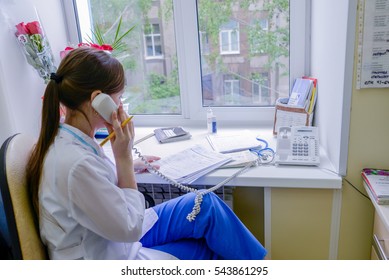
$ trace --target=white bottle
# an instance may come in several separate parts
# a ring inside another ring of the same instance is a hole
[[[207,129],[208,133],[212,133],[212,121],[214,116],[213,113],[212,109],[209,107],[207,111]]]
[[[213,112],[211,108],[208,108],[207,113],[207,127],[208,133],[217,133],[217,128],[216,117],[213,113]]]

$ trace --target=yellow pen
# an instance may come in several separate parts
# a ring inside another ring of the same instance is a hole
[[[115,133],[113,130],[100,144],[100,146],[102,146],[106,143],[113,137],[114,137]],[[121,125],[122,129],[133,117],[134,116],[130,116],[130,117],[123,121]]]

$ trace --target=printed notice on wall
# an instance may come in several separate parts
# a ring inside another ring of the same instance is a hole
[[[358,59],[358,69],[357,88],[378,88],[389,87],[389,0],[367,0],[363,1],[360,1],[359,14],[359,35],[358,50],[359,54]]]

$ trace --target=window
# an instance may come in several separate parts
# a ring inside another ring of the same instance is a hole
[[[150,24],[144,28],[145,53],[147,58],[162,58],[162,46],[160,30],[160,25],[158,24]]]
[[[271,99],[269,87],[268,74],[266,73],[262,73],[259,78],[254,77],[257,75],[253,75],[254,79],[251,81],[252,85],[252,100],[253,104],[258,104],[263,106],[270,105],[271,105]]]
[[[116,27],[119,17],[123,18],[122,31],[134,25],[135,28],[125,40],[128,50],[118,57],[126,69],[127,81],[125,96],[131,114],[143,115],[135,120],[142,124],[181,124],[193,122],[205,122],[207,107],[211,106],[221,122],[235,120],[255,123],[259,120],[269,124],[274,120],[274,105],[278,97],[288,97],[290,84],[296,77],[306,74],[308,37],[306,31],[307,21],[305,11],[309,0],[246,0],[240,1],[188,0],[184,1],[176,0],[130,0],[126,1],[112,0],[75,0],[63,1],[69,25],[69,39],[74,44],[84,40],[96,24],[108,38]],[[262,73],[256,78],[252,73]]]
[[[228,79],[224,80],[224,103],[228,104],[232,104],[239,103],[240,96],[239,95],[240,88],[240,84],[239,80],[235,79]]]
[[[235,21],[231,20],[228,24],[224,25],[221,27],[220,36],[220,53],[223,54],[239,54],[240,50],[239,33],[239,24]]]

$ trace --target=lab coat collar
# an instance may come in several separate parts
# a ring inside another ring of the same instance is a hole
[[[60,130],[59,134],[60,136],[65,138],[70,139],[70,138],[78,142],[83,146],[87,148],[94,153],[99,156],[105,156],[103,149],[100,147],[95,138],[92,138],[80,130],[70,125],[63,123],[61,124],[60,125]]]

